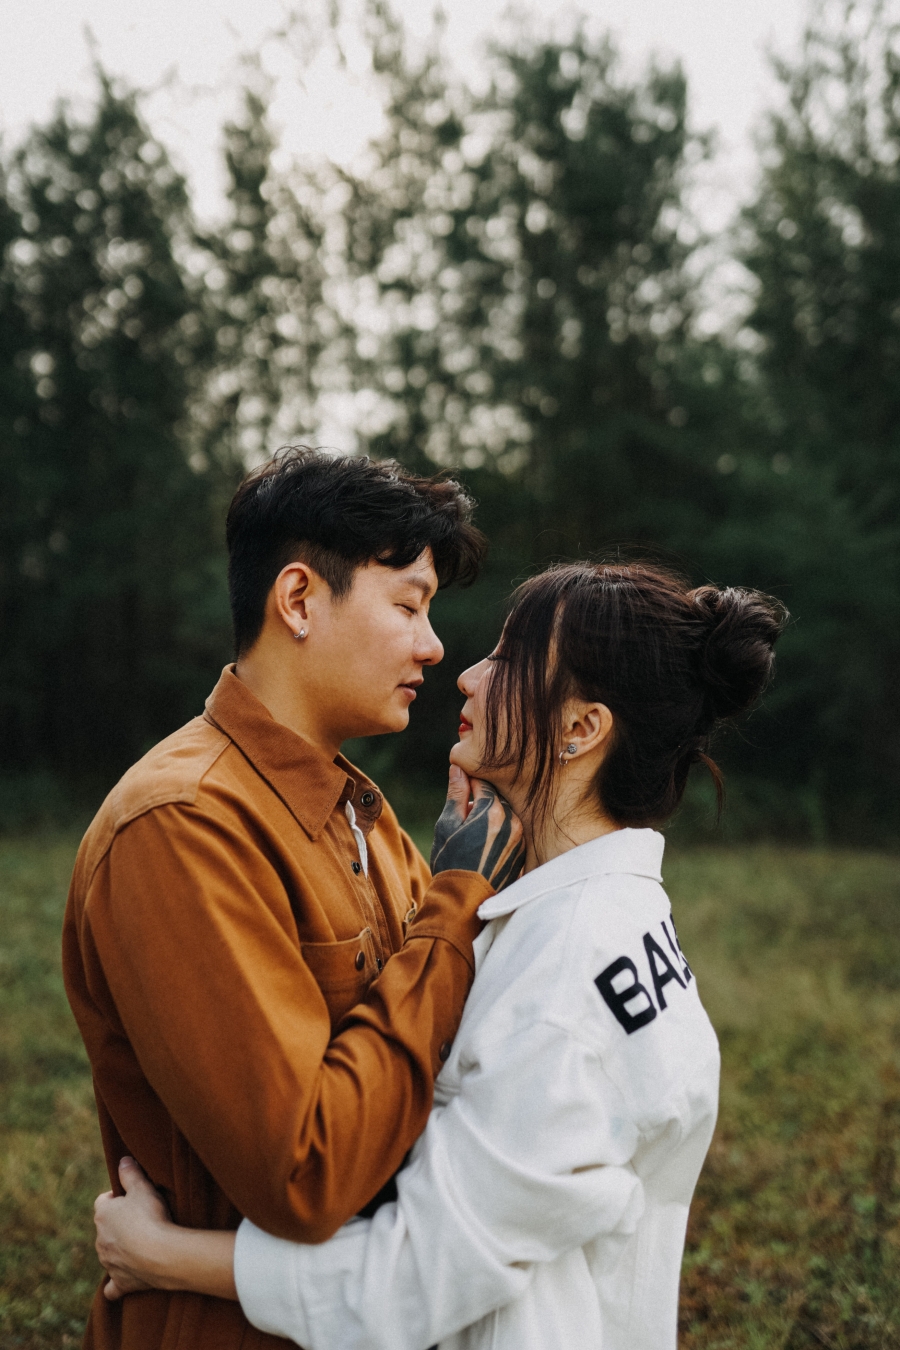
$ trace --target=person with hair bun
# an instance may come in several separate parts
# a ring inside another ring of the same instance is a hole
[[[457,1036],[445,1056],[428,1125],[396,1178],[396,1197],[316,1246],[291,1243],[244,1222],[236,1235],[179,1228],[168,1221],[163,1202],[133,1163],[123,1164],[124,1197],[97,1200],[98,1250],[108,1273],[110,1299],[150,1285],[238,1298],[254,1326],[313,1350],[661,1350],[676,1346],[678,1287],[689,1203],[712,1136],[718,1097],[719,1050],[662,889],[663,824],[680,804],[693,764],[711,771],[722,806],[722,777],[709,752],[717,728],[753,706],[772,676],[774,646],[788,616],[779,602],[750,589],[699,587],[652,563],[558,565],[518,587],[497,649],[458,679],[465,698],[451,772],[493,784],[523,821],[528,852],[524,875],[480,906],[485,928],[476,942],[477,972]],[[450,803],[436,826],[433,863],[449,846],[468,813]]]

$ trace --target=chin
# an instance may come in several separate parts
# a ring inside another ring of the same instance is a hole
[[[409,723],[409,713],[407,709],[389,711],[377,716],[368,717],[363,723],[361,718],[357,729],[348,734],[347,738],[358,738],[383,735],[399,732],[405,730]]]
[[[449,756],[450,763],[458,766],[470,777],[483,778],[483,766],[476,756],[468,752],[468,747],[462,742],[457,742],[451,749]]]

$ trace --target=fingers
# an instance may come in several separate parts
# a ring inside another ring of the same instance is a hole
[[[525,847],[522,825],[509,804],[488,781],[477,779],[469,780],[463,772],[466,793],[472,792],[472,806],[462,817],[457,801],[450,796],[436,827],[432,861],[432,872],[455,869],[480,872],[496,889],[510,883],[520,873]],[[451,784],[454,790],[461,786],[458,778]]]
[[[491,880],[495,890],[500,891],[518,879],[523,874],[526,858],[524,842],[511,849],[508,849],[501,863],[492,875]]]
[[[95,1198],[94,1205],[94,1212],[95,1218],[101,1210],[103,1206],[103,1203],[113,1199],[114,1197],[114,1192],[110,1190],[102,1193]]]
[[[439,861],[448,841],[459,830],[464,827],[470,813],[469,802],[471,787],[468,777],[459,766],[451,763],[449,771],[448,795],[444,807],[436,824],[431,855],[431,865],[433,873],[453,864],[443,864]]]
[[[469,778],[458,765],[451,764],[449,771],[449,781],[447,801],[456,807],[463,821],[469,813],[469,802],[472,790]]]
[[[493,882],[494,876],[500,864],[507,856],[510,849],[515,847],[516,840],[513,835],[513,828],[516,818],[510,814],[501,814],[498,819],[491,819],[490,824],[492,834],[488,838],[488,851],[482,865],[482,872]]]
[[[132,1157],[126,1156],[120,1160],[118,1171],[119,1180],[126,1194],[146,1189],[156,1192],[140,1165]]]
[[[485,855],[480,870],[497,890],[502,889],[520,876],[525,860],[525,843],[523,825],[508,802],[491,784],[475,781],[473,786],[474,796],[473,812],[484,802],[482,809],[487,809],[488,829]]]
[[[471,793],[473,801],[473,806],[484,798],[488,798],[492,803],[497,797],[497,792],[493,785],[483,779],[473,778],[471,781]]]

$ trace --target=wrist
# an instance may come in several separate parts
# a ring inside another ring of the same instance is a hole
[[[408,926],[407,937],[437,924],[448,932],[476,936],[482,926],[477,914],[480,906],[496,893],[490,881],[480,873],[460,868],[444,870],[434,874],[417,913]]]
[[[148,1239],[145,1249],[147,1265],[153,1287],[170,1292],[180,1292],[189,1288],[188,1270],[191,1247],[191,1231],[172,1223],[159,1225]]]
[[[153,1273],[152,1285],[168,1292],[190,1292],[231,1300],[237,1299],[233,1270],[234,1258],[235,1232],[231,1230],[199,1230],[184,1228],[168,1224],[155,1234],[147,1249],[149,1266]]]
[[[457,948],[474,973],[474,957],[472,945],[484,926],[477,913],[480,906],[495,893],[494,888],[482,874],[459,869],[448,869],[435,875],[418,912],[407,929],[406,943],[423,938],[440,938]]]

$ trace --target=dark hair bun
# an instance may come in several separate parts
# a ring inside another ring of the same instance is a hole
[[[707,636],[701,652],[701,677],[706,687],[709,710],[716,720],[733,717],[750,707],[763,692],[771,677],[774,664],[774,646],[790,616],[779,601],[758,591],[731,587],[720,590],[713,586],[703,586],[691,592],[689,597],[702,615],[707,628]]]

